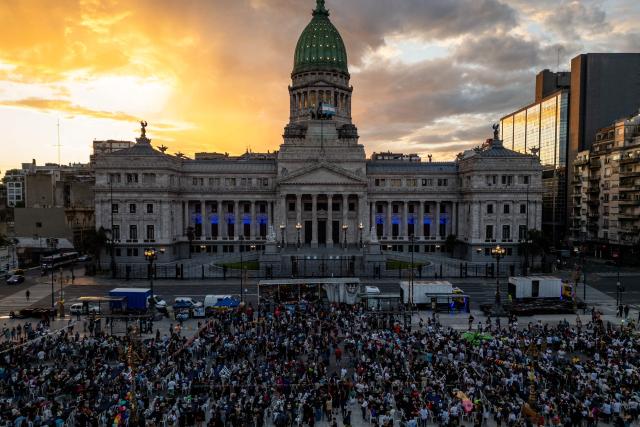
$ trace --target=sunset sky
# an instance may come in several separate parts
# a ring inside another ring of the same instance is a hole
[[[139,119],[149,121],[148,133],[155,145],[166,144],[171,152],[221,151],[239,154],[249,148],[255,151],[277,150],[288,116],[288,93],[295,43],[308,21],[316,0],[0,0],[0,139],[2,172],[34,158],[40,163],[57,161],[56,124],[59,119],[63,162],[87,162],[93,139],[134,139],[139,133]],[[333,21],[346,41],[354,91],[353,117],[368,152],[388,150],[434,154],[434,159],[450,159],[458,152],[483,140],[491,133],[490,124],[505,114],[533,100],[534,73],[545,68],[556,69],[559,51],[561,69],[567,69],[570,58],[582,52],[637,52],[640,48],[640,1],[628,0],[326,0]]]

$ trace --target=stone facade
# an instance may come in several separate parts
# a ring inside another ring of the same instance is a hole
[[[293,73],[290,88],[290,117],[283,134],[284,142],[276,153],[247,153],[237,156],[201,153],[193,159],[166,154],[153,148],[143,129],[134,147],[95,157],[96,185],[96,225],[112,231],[118,262],[144,262],[143,249],[150,246],[165,249],[158,262],[164,262],[186,258],[190,252],[237,253],[251,245],[272,255],[276,244],[278,253],[307,250],[334,253],[347,249],[364,249],[371,242],[385,250],[408,252],[411,244],[417,252],[443,252],[446,237],[455,235],[459,242],[456,252],[467,260],[490,261],[484,250],[501,243],[507,247],[509,257],[516,257],[523,229],[540,229],[542,190],[539,158],[505,149],[497,136],[483,147],[467,152],[450,162],[423,162],[416,156],[373,156],[368,161],[351,116],[352,85],[346,68],[334,67],[330,62],[312,69],[308,65]],[[327,10],[315,9],[314,19],[329,19]],[[306,58],[307,52],[300,51],[298,56]]]

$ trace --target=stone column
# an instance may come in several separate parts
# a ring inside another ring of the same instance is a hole
[[[436,203],[435,220],[434,218],[435,226],[435,232],[434,234],[439,241],[443,237],[441,236],[440,235],[440,229],[439,227],[440,223],[441,203],[442,202],[438,201]]]
[[[417,224],[413,226],[415,227],[413,228],[417,227],[417,231],[416,236],[418,237],[418,241],[424,237],[424,201],[420,200],[419,203],[418,213],[418,217]]]
[[[370,213],[368,229],[370,231],[372,227],[376,228],[376,203],[374,202],[370,202]]]
[[[181,219],[181,223],[182,229],[179,234],[182,235],[187,235],[186,231],[188,226],[187,220],[186,209],[186,201],[181,201],[179,208]],[[111,210],[111,206],[109,203],[110,208]],[[121,230],[122,234],[123,230]]]
[[[205,199],[200,201],[201,205],[200,215],[201,217],[201,240],[205,240],[210,233],[208,229],[207,230],[206,208],[206,203]]]
[[[256,219],[256,201],[251,201],[251,217],[250,234],[250,238],[251,240],[255,240],[257,235],[259,231],[258,226],[258,222]]]
[[[401,231],[400,230],[401,235],[405,238],[408,238],[408,206],[409,202],[405,201],[403,203],[402,224]]]
[[[369,234],[370,228],[368,227],[369,223],[369,210],[366,204],[365,195],[360,193],[358,196],[358,215],[359,217],[356,225],[357,229],[357,236],[356,238],[359,244],[361,237],[363,242],[368,241],[367,235]],[[360,231],[360,223],[364,227]]]
[[[318,229],[317,206],[317,201],[318,195],[313,193],[312,198],[312,238],[311,245],[314,249],[318,247]]]
[[[327,204],[328,202],[327,211],[327,233],[326,231],[327,237],[326,246],[329,248],[333,247],[333,206],[332,208],[333,202],[333,195],[329,194],[327,197]]]
[[[241,226],[242,226],[241,222],[240,209],[240,205],[238,200],[234,200],[234,216],[235,220],[234,229],[234,239],[238,241],[241,234]]]
[[[296,198],[296,218],[297,224],[301,224],[302,220],[302,195],[297,193]],[[294,230],[295,228],[295,223],[294,225]]]
[[[392,220],[393,201],[388,201],[387,204],[387,218],[385,226],[385,230],[386,230],[384,234],[389,238],[391,238],[393,233]]]
[[[342,228],[345,224],[348,225],[348,194],[343,194],[342,197],[343,201],[342,202],[342,222],[340,232],[340,242],[344,242],[344,232]],[[347,244],[349,243],[348,236],[348,231],[347,234]]]
[[[453,202],[452,205],[451,222],[452,220],[452,229],[451,234],[458,236],[458,209],[459,205],[458,202]]]

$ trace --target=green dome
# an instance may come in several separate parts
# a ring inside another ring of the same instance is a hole
[[[297,44],[294,59],[294,65],[293,74],[310,71],[334,71],[346,73],[348,74],[346,49],[343,41],[338,31],[329,19],[329,13],[324,4],[324,0],[317,0],[317,6],[313,13],[313,18],[309,24],[302,33]]]

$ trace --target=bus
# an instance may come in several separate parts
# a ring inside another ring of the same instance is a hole
[[[77,252],[68,252],[66,253],[61,253],[43,257],[41,259],[41,270],[43,275],[44,275],[51,270],[54,270],[61,267],[73,264],[79,256]]]

